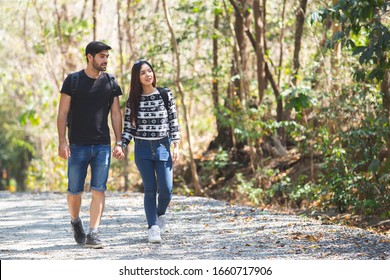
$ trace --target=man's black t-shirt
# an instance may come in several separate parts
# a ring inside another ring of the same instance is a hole
[[[90,145],[103,144],[110,144],[110,133],[108,123],[108,119],[110,99],[113,94],[112,86],[108,74],[103,73],[96,79],[88,77],[82,69],[79,73],[79,79],[77,88],[73,96],[71,90],[71,75],[68,75],[63,84],[61,89],[61,93],[71,96],[71,104],[69,113],[71,114],[71,120],[69,124],[68,136],[70,144]],[[115,83],[116,89],[115,96],[123,95],[120,86]]]

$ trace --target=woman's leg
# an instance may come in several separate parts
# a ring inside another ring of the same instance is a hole
[[[173,178],[172,167],[172,161],[160,161],[155,163],[156,169],[158,185],[159,190],[158,199],[157,215],[159,216],[164,215],[172,197]]]
[[[157,188],[155,172],[155,166],[154,161],[146,159],[136,159],[135,161],[138,169],[142,178],[143,183],[144,187],[144,207],[148,225],[148,228],[150,228],[154,225],[157,225],[157,213],[156,200]]]

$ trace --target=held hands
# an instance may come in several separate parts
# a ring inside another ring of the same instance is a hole
[[[115,146],[112,152],[113,156],[114,157],[119,160],[121,160],[125,158],[125,154],[122,147],[118,145],[115,145]]]

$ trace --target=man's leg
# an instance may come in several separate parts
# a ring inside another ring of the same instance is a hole
[[[90,208],[90,227],[89,232],[86,237],[86,247],[98,249],[104,247],[103,243],[100,239],[98,235],[98,229],[102,216],[104,210],[105,200],[105,193],[91,189],[92,197]]]
[[[101,220],[104,209],[105,203],[105,193],[99,191],[91,190],[92,195],[92,199],[90,207],[90,228],[94,229],[98,229]]]
[[[77,220],[79,217],[81,207],[82,197],[81,198],[81,193],[75,195],[68,193],[67,196],[68,209],[72,220]]]
[[[110,145],[97,145],[93,147],[93,157],[90,164],[91,168],[91,187],[92,199],[90,207],[90,229],[98,229],[102,216],[104,210],[105,202],[105,195],[106,185],[108,178],[110,162],[111,150]]]
[[[105,193],[110,163],[111,149],[110,145],[97,145],[93,147],[93,157],[90,164],[91,168],[91,187],[92,199],[90,207],[90,228],[89,232],[87,236],[86,245],[87,247],[96,248],[103,248],[103,244],[98,235],[98,229],[103,214],[105,203]]]
[[[71,145],[70,148],[71,154],[68,160],[68,193],[67,197],[68,207],[69,213],[71,217],[71,222],[72,228],[74,235],[75,241],[80,244],[85,243],[86,236],[84,231],[82,222],[79,216],[81,207],[83,187],[85,182],[85,177],[86,177],[89,158],[88,148],[84,146]]]

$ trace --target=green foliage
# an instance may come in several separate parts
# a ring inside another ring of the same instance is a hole
[[[317,185],[310,182],[306,182],[306,183],[299,184],[294,187],[289,195],[290,200],[292,201],[298,206],[302,203],[303,199],[309,202],[314,201],[319,198],[318,197],[318,187]],[[306,181],[308,179],[306,178],[301,178],[302,181]]]
[[[375,79],[379,81],[383,80],[384,71],[390,67],[390,62],[388,59],[388,52],[390,48],[390,30],[383,22],[384,16],[390,8],[390,2],[379,0],[374,1],[340,0],[331,8],[325,8],[312,14],[311,18],[312,22],[320,20],[324,22],[329,18],[339,21],[343,25],[343,30],[334,34],[332,38],[328,43],[328,48],[333,48],[334,44],[340,43],[350,50],[354,56],[359,56],[359,62],[364,67],[356,70],[354,77],[358,81],[371,80]],[[368,73],[367,68],[371,68]]]
[[[312,97],[313,91],[308,87],[292,87],[282,92],[281,95],[285,101],[285,108],[288,109],[294,109],[297,113],[300,119],[301,117],[302,119],[303,110],[306,109],[311,108],[317,104],[317,102],[316,98]]]
[[[249,198],[249,201],[257,205],[264,201],[264,191],[260,186],[256,186],[255,178],[251,178],[248,182],[242,173],[236,173],[235,176],[235,181],[237,186],[237,190],[240,195],[244,195]]]
[[[27,168],[32,156],[36,153],[35,148],[30,142],[26,133],[23,129],[18,129],[19,126],[10,117],[14,114],[9,107],[1,106],[0,113],[0,117],[2,121],[0,125],[0,167],[6,169],[9,177],[16,179],[18,190],[25,190],[25,182],[26,174],[24,168]]]
[[[380,154],[385,146],[385,139],[390,131],[387,120],[381,116],[382,107],[378,103],[381,97],[380,93],[374,88],[361,88],[357,86],[353,88],[345,88],[339,98],[339,102],[333,104],[335,110],[340,114],[333,119],[327,119],[331,122],[349,117],[353,122],[344,123],[349,126],[338,125],[337,131],[332,133],[323,133],[323,142],[317,144],[325,157],[322,166],[322,171],[319,184],[325,193],[330,194],[331,199],[327,202],[327,206],[336,205],[339,212],[350,211],[367,214],[380,213],[389,206],[390,190],[385,186],[389,186],[389,166]]]
[[[220,170],[218,169],[224,168],[230,164],[231,164],[229,155],[227,151],[220,148],[219,148],[213,159],[210,161],[205,161],[201,163],[201,166],[207,170]]]
[[[29,121],[33,126],[39,125],[40,123],[40,118],[36,111],[37,110],[32,109],[22,113],[19,117],[19,122],[21,126],[25,126]]]
[[[199,162],[199,167],[201,171],[201,175],[200,180],[202,183],[202,185],[208,185],[211,180],[217,181],[221,179],[226,179],[227,176],[231,176],[228,173],[235,169],[240,167],[240,164],[238,162],[231,159],[228,151],[219,148],[218,150],[209,155],[204,159]],[[222,194],[224,192],[230,193],[232,191],[228,188],[222,190]]]
[[[65,20],[61,21],[60,26],[55,26],[53,29],[54,33],[54,37],[62,36],[65,40],[65,42],[69,42],[75,39],[78,43],[85,36],[89,34],[92,26],[92,23],[91,23],[86,20],[78,19],[77,17],[73,16],[69,22],[69,20]]]
[[[217,110],[214,110],[216,117],[220,122],[222,126],[227,128],[231,127],[236,136],[238,140],[245,143],[248,142],[255,141],[265,135],[271,134],[277,129],[274,125],[275,121],[271,120],[267,121],[262,120],[261,116],[263,115],[264,109],[263,107],[258,108],[252,107],[243,108],[240,103],[238,99],[233,102],[234,106],[235,104],[234,109],[230,109],[224,106],[219,106]]]
[[[278,196],[282,197],[283,196],[287,196],[292,185],[291,179],[289,176],[285,175],[284,176],[280,176],[280,178],[276,183],[272,184],[271,188],[269,189],[267,193],[270,198],[272,198]]]

